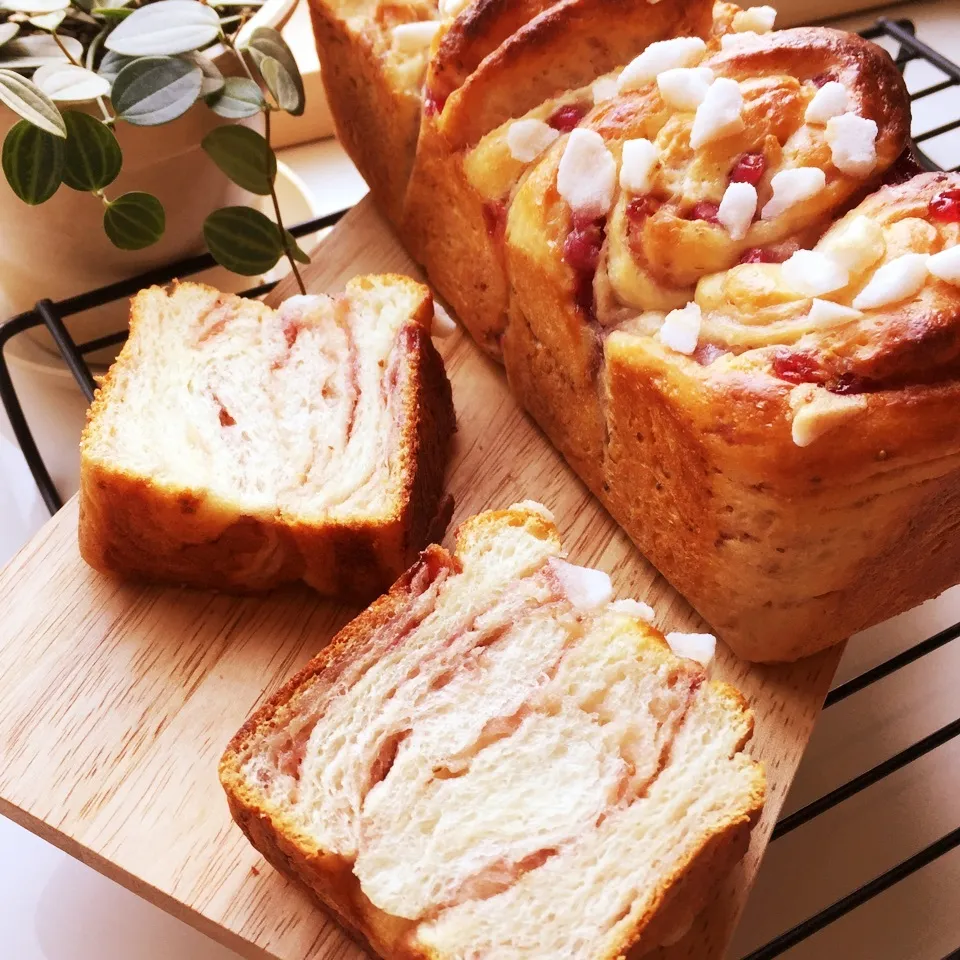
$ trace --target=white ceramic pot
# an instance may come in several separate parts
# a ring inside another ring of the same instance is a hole
[[[103,205],[96,197],[62,186],[49,201],[33,208],[21,202],[0,176],[0,321],[32,307],[39,298],[62,299],[205,250],[201,225],[208,214],[219,207],[260,201],[230,182],[202,150],[199,143],[212,128],[225,123],[201,103],[174,122],[158,127],[136,127],[121,122],[115,129],[124,157],[122,174],[105,191],[110,199],[132,190],[151,192],[161,200],[166,214],[166,231],[159,243],[140,251],[120,251],[108,241],[102,229]],[[78,343],[120,329],[126,318],[126,303],[119,303],[71,318],[69,328]],[[282,26],[291,13],[297,0],[269,0],[248,25]],[[8,108],[0,105],[0,140],[18,119]],[[223,272],[223,286],[237,290],[251,281]],[[246,123],[262,123],[259,115]]]

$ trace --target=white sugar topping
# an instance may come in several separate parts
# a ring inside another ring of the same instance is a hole
[[[733,30],[739,33],[749,31],[760,33],[766,33],[773,29],[777,14],[775,7],[763,5],[739,11],[733,18],[732,25]]]
[[[853,301],[853,307],[860,310],[874,309],[904,300],[918,293],[926,281],[928,274],[928,255],[918,253],[909,253],[900,256],[879,267],[870,280]]]
[[[721,49],[725,51],[729,49],[744,45],[759,39],[760,35],[754,31],[744,31],[746,32],[724,34],[720,38],[720,43]]]
[[[791,430],[793,442],[800,447],[806,447],[822,436],[856,415],[866,407],[866,398],[862,395],[839,395],[831,393],[817,385],[805,383],[792,388],[789,397],[789,403],[793,412],[793,417]]]
[[[540,502],[529,499],[511,504],[508,509],[515,509],[524,510],[538,514],[552,524],[555,519],[554,515],[550,509]]]
[[[833,302],[814,298],[811,307],[806,319],[811,326],[821,328],[829,328],[862,317],[862,312]]]
[[[511,156],[518,161],[529,162],[533,160],[556,140],[560,136],[559,132],[541,120],[530,118],[514,121],[509,127],[507,133],[507,143]]]
[[[845,287],[849,281],[849,272],[841,262],[829,254],[811,250],[798,250],[787,260],[781,266],[783,280],[790,289],[804,296],[814,297]]]
[[[598,217],[606,214],[611,206],[617,175],[616,162],[600,135],[596,131],[578,128],[570,133],[559,166],[557,176],[557,190],[575,213],[585,216]]]
[[[829,81],[820,88],[808,105],[805,114],[806,123],[825,124],[832,118],[841,115],[847,111],[850,97],[847,88],[837,81]]]
[[[766,220],[775,218],[796,204],[811,198],[824,189],[826,181],[824,172],[816,167],[799,167],[778,172],[772,177],[770,183],[773,193],[771,199],[764,205],[760,218]]]
[[[394,27],[392,32],[394,48],[399,52],[412,54],[423,52],[430,45],[442,26],[442,21],[427,20],[418,22],[401,24]]]
[[[439,5],[439,11],[444,18],[455,18],[469,6],[472,0],[440,0]]]
[[[652,623],[655,618],[655,612],[650,605],[635,599],[627,598],[614,601],[610,606],[611,611],[623,614]]]
[[[690,355],[696,350],[702,321],[701,307],[695,302],[691,301],[685,307],[673,310],[668,313],[658,333],[660,341],[669,348],[679,353]]]
[[[666,634],[665,638],[673,653],[679,657],[694,660],[706,668],[715,656],[716,638],[710,634],[671,632]]]
[[[960,285],[960,245],[955,245],[929,257],[927,264],[930,274],[945,282],[956,285]]]
[[[591,568],[578,566],[557,558],[551,558],[548,562],[551,571],[557,578],[564,593],[569,601],[579,609],[587,610],[594,609],[609,602],[612,596],[612,584],[610,578],[605,572]]]
[[[613,77],[602,77],[593,82],[592,87],[592,92],[594,103],[600,103],[614,98],[618,92],[618,88],[617,79]]]
[[[753,185],[745,182],[732,182],[727,186],[717,212],[717,219],[727,230],[732,239],[737,240],[743,239],[749,228],[755,214],[758,202],[758,197],[756,189]]]
[[[846,266],[851,273],[861,273],[882,257],[886,248],[882,228],[873,220],[861,214],[844,221],[817,245],[821,251],[829,253]]]
[[[659,151],[655,144],[643,137],[624,142],[623,147],[619,182],[622,189],[633,193],[642,194],[650,191],[652,184],[653,174],[659,159]]]
[[[852,113],[846,113],[832,118],[827,122],[825,136],[831,150],[832,161],[840,171],[851,176],[866,177],[875,169],[877,159],[876,152],[877,124],[872,120],[866,119]]]
[[[714,78],[713,71],[705,67],[678,67],[661,72],[657,77],[658,88],[662,98],[668,106],[681,110],[693,111],[702,103]]]
[[[697,37],[682,37],[652,43],[638,56],[625,67],[618,79],[618,89],[622,92],[638,88],[654,81],[658,75],[667,69],[692,66],[701,61],[706,49],[705,41]]]
[[[457,331],[457,325],[445,308],[439,303],[434,300],[434,315],[431,330],[431,336],[440,339],[448,337]]]
[[[737,133],[743,129],[744,125],[741,115],[743,100],[739,85],[735,80],[720,77],[709,88],[703,101],[697,109],[690,137],[690,145],[695,150],[707,143]]]

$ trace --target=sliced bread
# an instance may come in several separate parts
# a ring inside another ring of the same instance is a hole
[[[566,563],[552,518],[540,505],[524,504],[474,517],[459,528],[455,555],[432,545],[394,587],[352,623],[241,728],[221,760],[220,775],[234,818],[257,849],[278,869],[300,881],[383,958],[450,960],[613,960],[632,948],[637,954],[676,937],[700,908],[712,884],[741,857],[764,800],[764,775],[742,749],[752,733],[752,716],[738,692],[709,679],[699,663],[678,657],[648,621],[649,609],[633,600],[613,601],[607,574]]]
[[[144,290],[133,300],[130,337],[97,394],[81,441],[80,549],[93,567],[116,576],[242,591],[260,591],[300,578],[321,592],[369,600],[388,587],[414,559],[440,520],[443,476],[455,423],[450,387],[430,335],[434,304],[427,288],[407,278],[387,275],[356,278],[340,297],[294,297],[277,310],[194,282]]]

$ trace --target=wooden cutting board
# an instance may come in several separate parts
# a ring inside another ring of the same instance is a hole
[[[229,738],[256,706],[320,648],[357,612],[295,588],[266,598],[246,599],[187,590],[125,585],[95,574],[79,559],[76,541],[77,506],[72,500],[0,575],[0,812],[245,956],[281,960],[331,960],[366,956],[303,893],[273,872],[233,826],[216,776],[217,762]],[[643,598],[654,606],[662,629],[704,629],[704,624],[643,558],[511,398],[502,372],[460,332],[441,343],[460,423],[447,486],[457,500],[454,522],[481,510],[533,497],[553,508],[572,561],[608,570],[619,596]],[[657,953],[658,960],[705,960],[722,957],[838,661],[839,648],[791,666],[750,666],[722,649],[712,670],[745,693],[758,721],[751,750],[767,769],[770,799],[747,856],[732,876],[717,885],[713,899],[683,942]],[[393,271],[420,274],[366,200],[321,244],[306,272],[312,291],[335,291],[357,272]],[[294,292],[286,282],[273,298]]]

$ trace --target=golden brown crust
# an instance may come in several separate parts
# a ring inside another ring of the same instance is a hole
[[[416,586],[421,589],[442,570],[461,570],[458,557],[472,541],[505,524],[524,524],[534,536],[559,544],[556,528],[545,516],[519,508],[485,513],[467,520],[456,532],[456,554],[432,544],[392,588],[337,634],[329,644],[252,715],[232,739],[220,761],[219,774],[233,818],[256,849],[278,870],[299,882],[352,933],[382,957],[397,960],[448,960],[415,939],[416,922],[395,917],[376,907],[363,892],[348,858],[326,852],[257,790],[243,772],[244,763],[261,740],[301,716],[314,683],[335,684],[341,670],[376,631],[402,617]],[[633,958],[632,944],[647,951],[669,936],[708,899],[711,884],[743,856],[765,800],[765,780],[760,764],[753,764],[750,794],[722,824],[704,834],[700,842],[661,885],[648,908],[630,920],[619,940],[601,960]],[[743,732],[731,752],[731,756],[743,750],[753,733],[753,715],[741,694],[726,684],[714,681],[710,684],[735,723],[742,725]],[[653,631],[649,641],[667,651],[665,640]]]
[[[580,21],[595,1],[504,6],[492,1],[472,5],[450,26],[427,73],[428,105],[409,186],[401,236],[484,350],[503,360],[514,392],[639,547],[741,655],[758,660],[786,660],[809,654],[940,592],[960,578],[955,529],[960,525],[957,378],[960,367],[960,313],[955,286],[930,278],[917,298],[865,312],[859,320],[817,327],[806,321],[812,300],[784,294],[779,263],[798,248],[812,248],[834,221],[851,210],[887,231],[887,253],[936,252],[960,241],[959,225],[932,222],[926,209],[939,191],[960,189],[957,175],[925,175],[902,183],[897,160],[908,138],[909,106],[902,78],[886,52],[857,36],[825,28],[792,29],[721,44],[739,8],[715,4],[704,65],[742,83],[743,134],[719,139],[694,157],[689,142],[693,114],[666,110],[655,84],[617,96],[590,109],[579,125],[599,133],[616,160],[626,139],[662,137],[658,180],[639,215],[627,214],[630,197],[621,189],[603,226],[605,240],[592,292],[565,260],[564,243],[575,224],[555,185],[563,137],[528,166],[483,180],[499,187],[488,196],[472,184],[465,160],[501,162],[505,152],[478,151],[506,128],[495,128],[565,88],[591,108],[588,84],[622,34],[613,1],[592,25]],[[767,170],[757,183],[758,212],[771,197],[775,170],[807,165],[825,170],[825,189],[770,219],[755,218],[743,240],[693,211],[701,200],[716,209],[740,156],[762,153]],[[832,79],[847,87],[850,110],[877,124],[875,168],[862,176],[835,167],[823,124],[805,124],[805,111],[819,86]],[[694,297],[704,312],[698,352],[692,359],[665,349],[637,313],[679,308]],[[700,18],[706,6],[659,3],[642,15]],[[872,274],[873,267],[827,298],[848,307]],[[801,412],[821,431],[842,422],[844,429],[794,438],[790,428]],[[491,220],[506,223],[505,240],[486,229]],[[584,53],[600,35],[599,54]]]
[[[131,334],[115,366],[102,382],[89,411],[81,447],[79,544],[82,557],[99,571],[125,579],[166,582],[236,592],[259,592],[302,579],[321,593],[364,601],[381,592],[411,563],[445,506],[442,502],[443,478],[455,424],[450,385],[429,334],[433,302],[427,290],[404,276],[386,275],[385,282],[413,286],[422,294],[418,311],[405,322],[397,338],[402,357],[397,387],[402,395],[401,425],[395,452],[403,477],[402,492],[384,516],[314,522],[279,515],[273,508],[252,516],[203,489],[187,489],[102,462],[91,451],[102,410],[113,402],[115,371],[133,356],[144,299],[134,299],[131,314]]]

